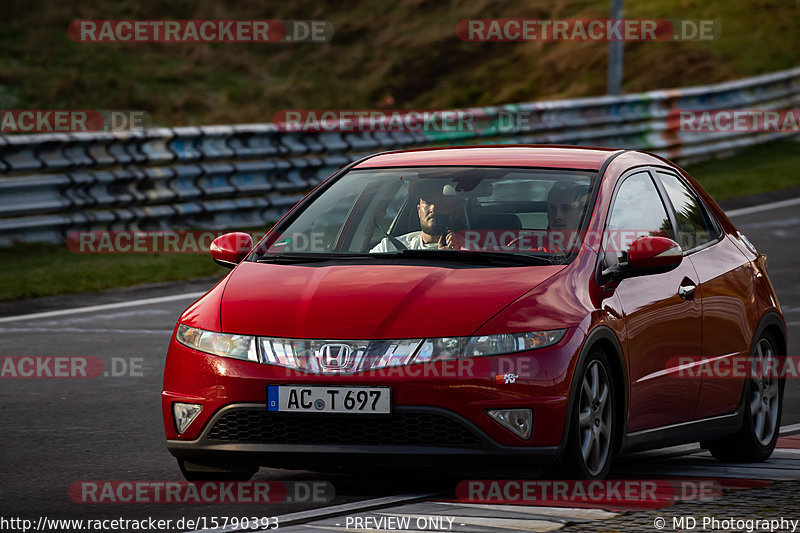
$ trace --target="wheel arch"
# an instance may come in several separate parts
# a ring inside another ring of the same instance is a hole
[[[616,392],[622,392],[615,395],[615,410],[619,417],[614,431],[615,443],[612,453],[618,453],[625,433],[627,421],[628,389],[628,380],[627,371],[620,342],[610,327],[601,325],[596,327],[589,332],[583,344],[577,360],[571,381],[567,412],[560,448],[559,460],[565,449],[571,429],[575,397],[574,391],[577,390],[580,370],[591,352],[596,348],[600,348],[608,358],[613,376]]]
[[[776,349],[779,356],[787,356],[787,335],[785,323],[781,315],[774,311],[769,311],[761,317],[752,337],[750,348],[747,356],[751,358],[755,351],[757,342],[763,334],[773,335],[778,342]],[[747,399],[747,380],[745,379],[742,385],[738,410],[744,412]],[[741,423],[745,423],[743,415]],[[780,393],[783,394],[783,388]]]
[[[787,356],[787,346],[788,342],[786,325],[782,317],[775,311],[769,311],[761,318],[753,336],[751,347],[751,354],[757,340],[764,334],[771,334],[778,342],[777,348],[778,355]]]

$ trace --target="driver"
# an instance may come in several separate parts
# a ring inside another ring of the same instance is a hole
[[[419,201],[417,207],[421,230],[408,233],[395,238],[399,242],[408,249],[453,249],[453,233],[452,229],[437,223],[436,216],[447,215],[452,219],[456,215],[458,200],[444,195],[440,180],[429,180],[429,182],[420,182],[419,189]],[[375,247],[370,250],[371,253],[399,251],[401,248],[394,243],[389,237],[385,237]]]

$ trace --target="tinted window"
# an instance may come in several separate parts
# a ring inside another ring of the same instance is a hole
[[[675,239],[674,232],[665,207],[655,185],[648,172],[641,172],[630,176],[623,182],[617,193],[608,223],[605,239],[606,261],[608,266],[627,261],[627,253],[631,243],[639,237],[646,235],[661,236]]]
[[[674,175],[662,172],[657,173],[674,208],[680,234],[679,243],[684,250],[690,250],[717,239],[717,233],[707,213],[696,195],[678,178]]]

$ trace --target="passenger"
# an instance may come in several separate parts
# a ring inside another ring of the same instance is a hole
[[[547,209],[548,229],[552,231],[573,231],[577,230],[587,199],[588,187],[573,184],[568,182],[559,181],[552,186],[548,194],[548,205]]]

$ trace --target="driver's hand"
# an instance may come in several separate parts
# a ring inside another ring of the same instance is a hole
[[[453,249],[453,234],[452,230],[448,230],[447,233],[441,236],[440,237],[438,244],[439,249]]]

